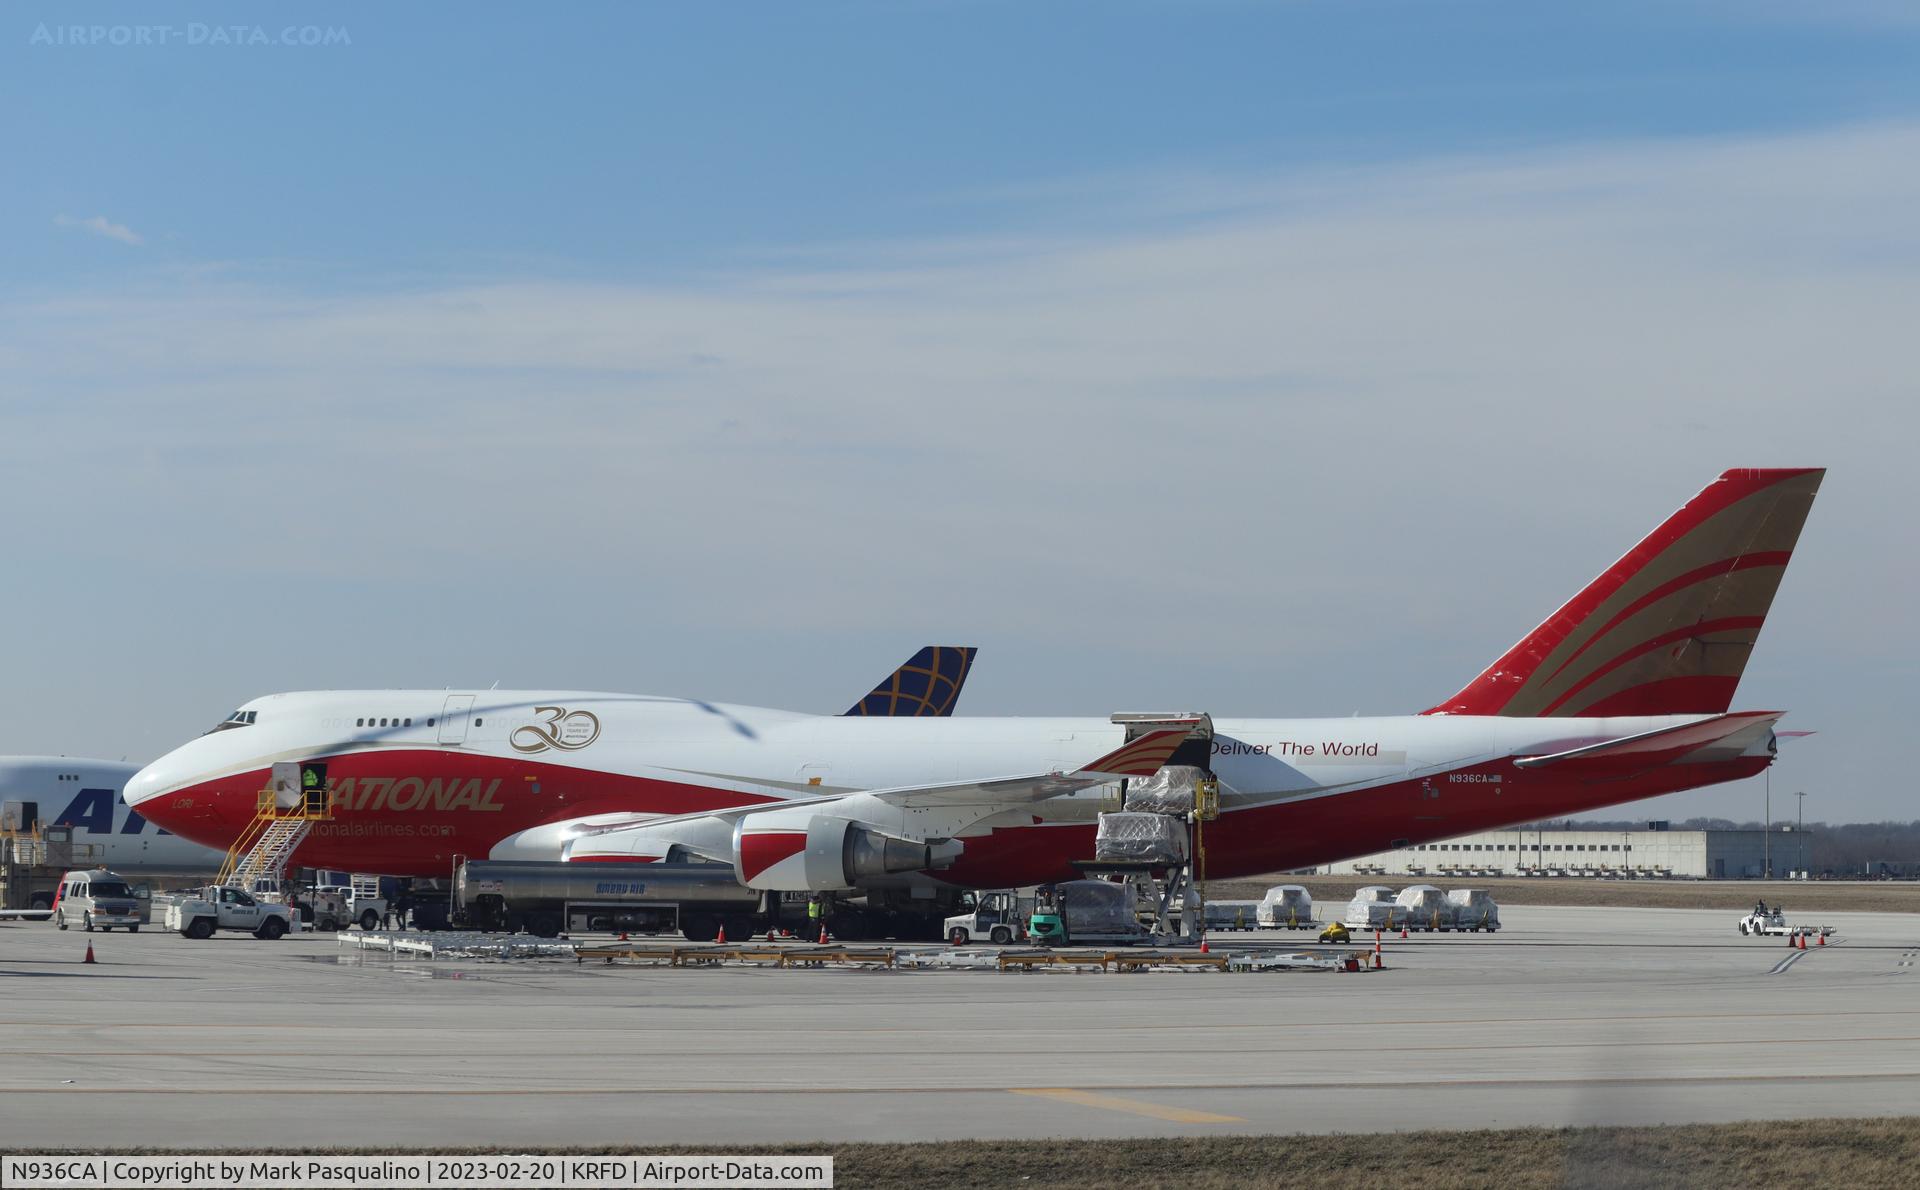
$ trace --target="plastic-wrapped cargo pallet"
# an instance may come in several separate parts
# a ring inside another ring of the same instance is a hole
[[[1314,923],[1313,900],[1305,886],[1289,884],[1269,888],[1260,904],[1258,916],[1259,925],[1269,928],[1306,928]]]
[[[1488,891],[1476,889],[1448,890],[1447,899],[1454,909],[1456,929],[1477,930],[1497,931],[1500,926],[1498,908]]]
[[[1365,886],[1357,891],[1347,907],[1343,923],[1352,928],[1393,928],[1398,921],[1393,889],[1387,886]]]
[[[1094,880],[1081,880],[1062,883],[1056,886],[1062,909],[1066,915],[1070,933],[1102,933],[1135,931],[1139,929],[1135,911],[1135,896],[1131,886]]]
[[[1400,892],[1396,900],[1405,923],[1410,929],[1450,930],[1454,926],[1455,907],[1437,886],[1420,884],[1407,887]]]
[[[1162,814],[1187,814],[1193,810],[1196,786],[1204,775],[1199,767],[1167,765],[1149,777],[1129,779],[1127,786],[1124,809],[1130,812]]]
[[[1165,814],[1119,812],[1099,814],[1095,845],[1096,858],[1100,860],[1131,860],[1170,863],[1184,862],[1187,857],[1187,827],[1183,820]]]

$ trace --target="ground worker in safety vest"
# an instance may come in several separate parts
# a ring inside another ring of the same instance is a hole
[[[810,932],[816,934],[820,927],[824,911],[823,899],[816,893],[808,898],[808,916]]]

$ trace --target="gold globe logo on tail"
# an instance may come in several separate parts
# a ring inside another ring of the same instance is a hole
[[[535,708],[535,713],[543,717],[541,723],[520,726],[511,733],[509,741],[514,749],[523,753],[536,753],[551,749],[567,751],[579,750],[591,744],[597,739],[601,729],[597,716],[587,711],[551,706]]]

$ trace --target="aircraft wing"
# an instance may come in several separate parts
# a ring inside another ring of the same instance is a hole
[[[1589,771],[1599,777],[1639,771],[1671,763],[1705,750],[1736,757],[1764,738],[1785,712],[1736,712],[1714,716],[1696,722],[1603,741],[1555,753],[1516,759],[1516,767],[1531,769],[1552,766],[1575,777]]]
[[[760,812],[822,806],[855,798],[875,800],[903,809],[997,805],[1037,801],[1114,781],[1119,778],[1152,776],[1189,736],[1186,727],[1144,733],[1070,773],[1056,771],[977,780],[844,792],[754,804],[652,819],[630,826],[615,826],[585,834],[582,838],[615,834],[625,830],[657,828],[701,820],[729,821]]]

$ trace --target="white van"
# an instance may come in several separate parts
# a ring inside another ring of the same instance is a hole
[[[64,875],[53,906],[52,917],[59,929],[64,930],[77,920],[89,933],[97,927],[108,931],[118,925],[136,933],[144,919],[140,900],[124,877],[104,869],[71,871]]]

